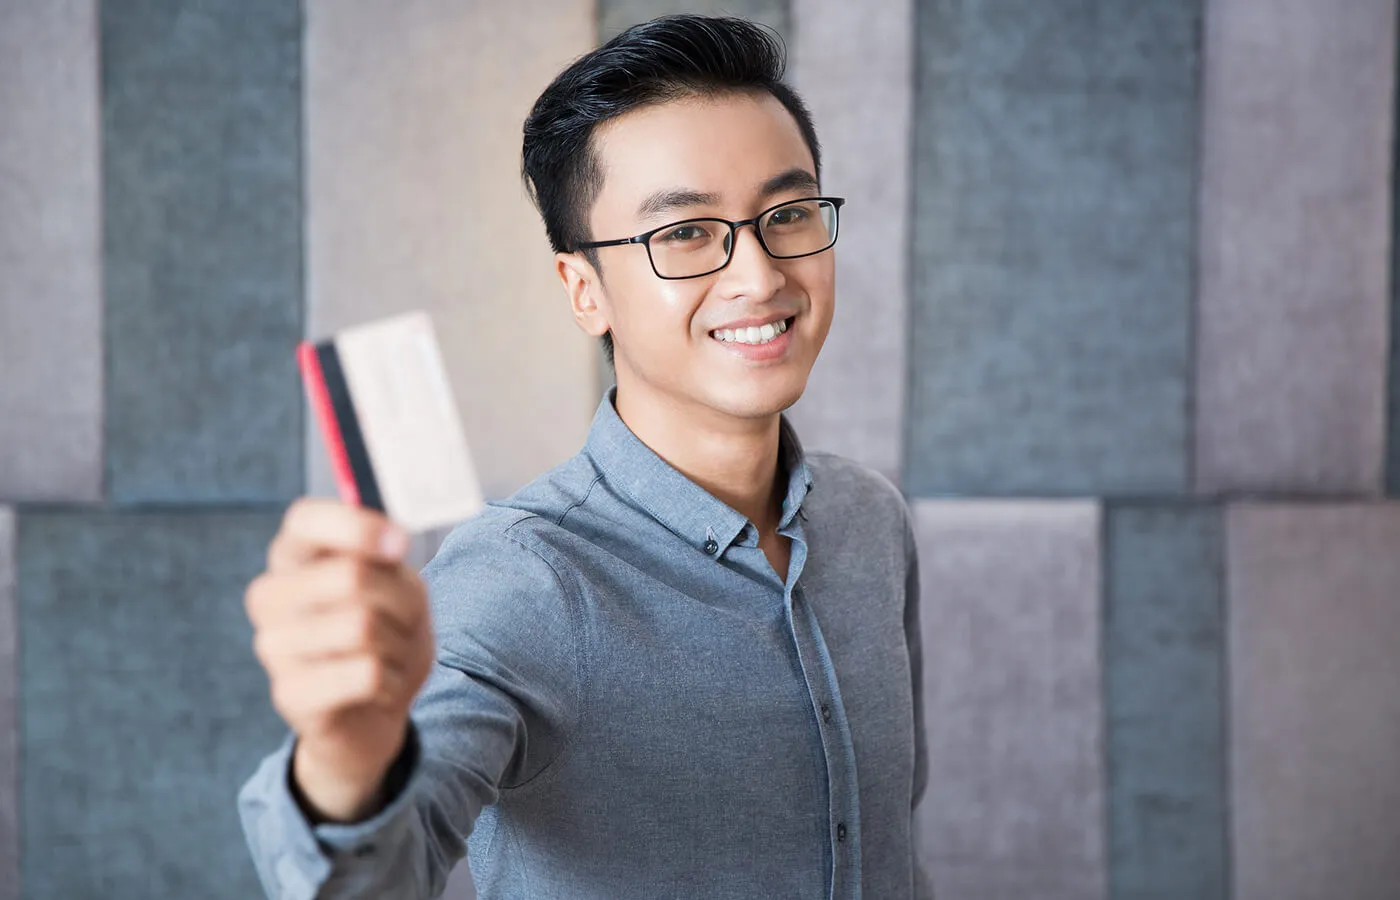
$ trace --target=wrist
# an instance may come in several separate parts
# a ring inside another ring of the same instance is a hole
[[[294,746],[289,775],[289,786],[296,801],[313,825],[325,823],[347,824],[369,819],[384,806],[386,777],[403,751],[402,743],[381,763],[356,766],[355,771],[346,771],[332,763],[333,756],[322,753],[315,744],[298,739]]]

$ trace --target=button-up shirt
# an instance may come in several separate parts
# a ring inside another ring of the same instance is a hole
[[[781,578],[760,547],[756,525],[672,468],[632,433],[616,413],[611,393],[601,405],[579,455],[455,529],[425,570],[437,643],[437,664],[415,703],[396,796],[373,818],[353,825],[309,823],[289,786],[291,738],[265,760],[239,795],[244,828],[264,887],[273,898],[423,898],[439,896],[452,866],[467,854],[481,900],[653,900],[657,898],[814,898],[886,900],[929,896],[915,858],[911,815],[925,785],[916,559],[909,512],[898,490],[877,473],[834,455],[803,452],[786,418],[781,427],[780,466],[787,483],[778,532],[792,541],[789,571]]]

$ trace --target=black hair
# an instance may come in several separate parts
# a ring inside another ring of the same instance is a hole
[[[783,81],[787,58],[781,37],[764,26],[739,18],[671,15],[633,26],[571,64],[542,92],[525,121],[523,131],[522,178],[542,218],[553,251],[570,253],[592,238],[586,219],[604,180],[591,140],[598,125],[641,106],[692,97],[751,91],[771,93],[792,114],[812,155],[820,179],[820,147],[808,108],[794,90]],[[608,362],[614,358],[611,333],[602,336]],[[589,250],[584,252],[597,268],[596,252]]]

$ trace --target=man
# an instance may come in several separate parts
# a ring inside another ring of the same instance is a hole
[[[882,477],[833,455],[804,454],[781,413],[799,398],[832,321],[839,200],[821,195],[818,144],[806,107],[782,81],[783,49],[769,33],[742,20],[670,16],[632,29],[570,66],[540,97],[524,126],[524,170],[556,254],[554,262],[579,327],[604,341],[617,375],[579,455],[455,530],[419,579],[402,564],[407,537],[375,513],[307,499],[292,506],[246,601],[275,705],[294,735],[258,769],[239,797],[245,829],[263,882],[272,897],[415,898],[439,896],[451,869],[467,852],[482,900],[497,898],[904,898],[925,895],[913,856],[911,813],[924,788],[916,566],[908,512],[898,492]]]

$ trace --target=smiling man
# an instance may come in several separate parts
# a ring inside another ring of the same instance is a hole
[[[745,21],[679,16],[639,25],[574,63],[544,91],[524,125],[524,171],[556,253],[555,264],[578,326],[603,341],[617,375],[579,455],[455,530],[419,578],[402,563],[407,538],[379,515],[322,500],[293,505],[246,600],[275,704],[293,733],[245,785],[239,804],[257,868],[272,898],[427,898],[441,894],[451,867],[468,854],[481,898],[628,900],[632,898],[905,898],[929,896],[913,852],[912,814],[925,786],[916,564],[909,514],[898,491],[879,475],[832,455],[804,452],[782,413],[800,397],[833,320],[835,247],[843,200],[822,193],[818,140],[803,102],[783,82],[783,48],[770,33]]]

